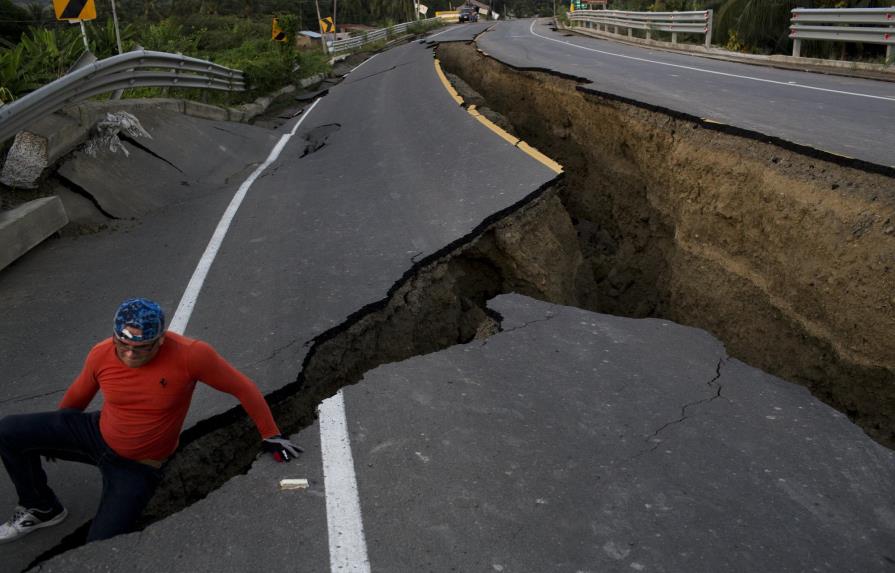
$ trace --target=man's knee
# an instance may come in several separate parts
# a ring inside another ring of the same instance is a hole
[[[42,431],[51,426],[60,422],[64,418],[67,411],[59,411],[40,413],[14,414],[0,418],[0,445],[6,445],[14,447],[21,439],[31,434],[36,430]]]

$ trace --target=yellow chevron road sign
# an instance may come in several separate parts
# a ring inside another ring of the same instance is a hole
[[[53,0],[54,8],[57,20],[92,20],[96,18],[96,9],[94,0]]]
[[[287,41],[286,33],[280,26],[277,18],[272,18],[272,40],[283,42]]]
[[[335,32],[334,24],[332,17],[327,17],[319,20],[320,26],[322,33],[330,33]]]

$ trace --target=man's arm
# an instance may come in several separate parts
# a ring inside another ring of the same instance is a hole
[[[207,343],[200,341],[195,341],[190,348],[189,370],[195,378],[220,391],[228,393],[236,397],[253,420],[263,440],[280,434],[269,407],[261,392],[254,383],[225,360]]]
[[[216,389],[233,395],[239,399],[244,408],[253,420],[263,440],[262,450],[271,454],[277,462],[288,462],[304,451],[281,434],[274,421],[269,406],[257,386],[247,377],[236,369],[225,360],[209,345],[201,341],[195,341],[190,348],[190,370],[193,376]]]
[[[87,357],[80,373],[65,393],[59,405],[59,409],[77,409],[82,411],[87,408],[99,389],[98,381],[95,378],[92,358],[94,350]]]

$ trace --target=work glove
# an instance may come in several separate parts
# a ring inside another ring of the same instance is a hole
[[[294,458],[297,458],[304,450],[290,441],[282,435],[277,435],[263,440],[262,447],[262,451],[271,453],[275,460],[282,463],[287,462]]]

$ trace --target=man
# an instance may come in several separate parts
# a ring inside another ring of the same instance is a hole
[[[17,491],[19,503],[10,520],[0,526],[0,543],[12,541],[38,529],[55,525],[67,518],[67,512],[47,483],[40,456],[83,462],[98,466],[103,476],[102,498],[88,535],[88,541],[108,538],[130,530],[145,507],[161,479],[161,465],[178,447],[179,438],[197,380],[238,398],[260,431],[263,450],[272,453],[277,461],[288,461],[303,451],[280,434],[265,399],[253,382],[221,358],[209,344],[165,331],[165,317],[159,305],[149,299],[137,298],[124,301],[115,312],[112,337],[97,344],[88,354],[83,369],[63,397],[58,411],[10,416],[0,420],[0,457]],[[83,412],[99,390],[106,400],[100,412]]]

